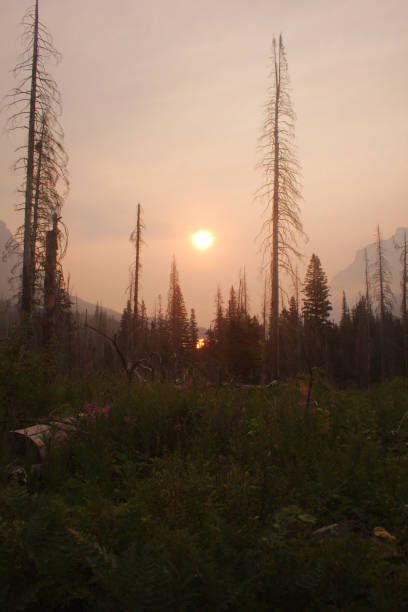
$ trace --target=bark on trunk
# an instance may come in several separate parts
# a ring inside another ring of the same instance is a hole
[[[32,275],[32,212],[34,161],[35,124],[37,89],[38,51],[38,0],[36,0],[35,8],[33,50],[30,101],[29,122],[27,156],[26,188],[25,195],[24,239],[21,306],[23,315],[30,316],[32,309],[32,288],[33,284]]]

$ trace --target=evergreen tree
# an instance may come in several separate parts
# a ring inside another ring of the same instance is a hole
[[[283,307],[280,317],[280,327],[279,336],[280,338],[281,370],[281,376],[294,376],[299,372],[300,366],[300,343],[301,321],[298,310],[296,299],[293,295],[289,301],[289,309]]]
[[[236,292],[233,285],[232,285],[230,289],[230,293],[229,297],[227,310],[226,315],[226,319],[229,324],[233,321],[238,317],[238,305]]]
[[[305,353],[309,362],[309,367],[313,365],[324,365],[326,354],[326,343],[325,332],[328,325],[329,316],[332,306],[329,297],[330,293],[326,274],[323,270],[319,257],[313,254],[306,272],[302,293],[303,291],[304,296],[302,312],[304,320],[305,346]]]
[[[118,336],[118,343],[120,347],[125,354],[129,354],[130,348],[132,344],[131,340],[132,338],[132,312],[131,303],[128,299],[126,308],[123,311],[120,322],[120,326]]]
[[[329,299],[330,291],[328,285],[327,277],[321,265],[320,259],[317,255],[313,254],[306,272],[303,288],[303,292],[304,296],[302,312],[305,321],[317,328],[321,328],[327,323],[332,306]]]
[[[199,332],[196,317],[194,308],[192,308],[190,312],[189,327],[189,342],[191,347],[195,350],[197,345]]]
[[[225,338],[225,321],[223,307],[223,301],[220,287],[218,286],[215,300],[215,304],[216,312],[215,310],[214,329],[214,339],[219,345],[223,345]]]
[[[337,346],[333,347],[333,351],[338,357],[336,364],[336,377],[344,381],[350,382],[350,380],[354,378],[355,358],[355,335],[353,327],[352,317],[348,306],[345,292],[343,290],[342,303],[342,310],[339,328],[335,339]]]
[[[347,302],[345,291],[343,289],[342,298],[342,312],[340,322],[340,327],[343,328],[349,327],[351,323],[351,317],[349,308]]]
[[[355,365],[354,372],[354,378],[360,386],[368,386],[376,377],[375,371],[374,346],[374,341],[376,326],[376,322],[366,296],[361,296],[352,310],[352,317],[353,331],[355,346],[355,356],[354,360]]]
[[[171,266],[168,297],[167,318],[167,322],[169,338],[170,350],[175,353],[179,353],[187,346],[188,340],[188,327],[187,314],[183,296],[179,282],[179,278],[176,263],[174,255]]]

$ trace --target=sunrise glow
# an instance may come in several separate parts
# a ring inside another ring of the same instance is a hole
[[[193,235],[192,239],[195,246],[200,249],[206,249],[211,246],[213,239],[212,234],[209,232],[200,230]]]

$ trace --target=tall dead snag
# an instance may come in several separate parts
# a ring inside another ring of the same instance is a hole
[[[365,248],[364,253],[364,268],[365,290],[365,302],[366,308],[365,312],[366,316],[365,335],[366,340],[367,344],[366,348],[367,366],[367,374],[366,383],[368,387],[371,377],[371,327],[370,323],[372,311],[371,299],[370,292],[370,288],[371,284],[370,281],[369,268],[367,248]]]
[[[21,289],[21,308],[24,316],[30,316],[33,309],[38,246],[41,242],[41,249],[44,256],[46,233],[52,226],[53,212],[58,214],[63,200],[57,193],[56,183],[61,178],[68,187],[66,168],[67,158],[60,141],[64,137],[57,119],[61,109],[59,92],[56,83],[46,69],[46,62],[50,59],[60,60],[60,55],[53,46],[52,36],[39,20],[39,1],[35,0],[34,7],[27,12],[22,21],[24,48],[21,59],[14,70],[15,76],[21,77],[21,81],[7,96],[9,113],[8,126],[10,130],[22,129],[27,132],[27,144],[17,147],[20,156],[14,168],[24,170],[24,178],[21,191],[24,198],[24,204],[16,209],[24,209],[24,224],[16,231],[16,238],[23,246],[22,278]]]
[[[404,375],[407,375],[408,371],[408,324],[407,301],[408,277],[408,250],[407,235],[405,231],[403,241],[401,244],[395,243],[395,248],[401,251],[400,259],[402,267],[401,278],[401,317],[403,336],[404,366]]]
[[[376,258],[373,268],[372,279],[379,317],[380,343],[380,360],[381,376],[386,377],[389,373],[389,365],[387,345],[388,343],[386,331],[386,326],[392,312],[394,298],[391,288],[391,283],[392,279],[390,267],[387,260],[381,232],[379,226],[377,226],[376,237]]]
[[[139,297],[140,283],[141,261],[140,257],[142,241],[142,231],[144,227],[141,216],[141,206],[139,202],[137,209],[137,221],[136,228],[132,233],[129,240],[135,244],[135,265],[133,289],[132,293],[133,295],[133,344],[136,345],[139,325]]]
[[[387,260],[381,232],[379,226],[377,226],[376,237],[376,260],[374,264],[372,279],[376,297],[377,307],[380,317],[381,322],[383,323],[387,314],[392,310],[393,302],[394,299],[391,288],[391,280],[392,280],[390,267]]]
[[[280,34],[278,44],[273,37],[272,48],[272,67],[270,75],[272,83],[268,91],[268,100],[266,106],[266,115],[258,147],[261,155],[258,167],[263,170],[265,179],[257,194],[266,204],[267,218],[262,227],[263,238],[263,251],[271,262],[271,302],[270,315],[271,373],[274,378],[279,377],[279,302],[280,272],[285,271],[293,277],[292,256],[299,257],[300,253],[297,249],[297,236],[304,236],[298,202],[301,197],[299,183],[300,166],[297,160],[294,149],[294,125],[295,117],[289,93],[288,67],[284,45]]]

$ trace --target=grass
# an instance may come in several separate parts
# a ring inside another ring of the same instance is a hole
[[[6,610],[139,610],[143,611],[236,610],[405,610],[408,606],[408,420],[403,419],[408,409],[407,381],[397,380],[365,390],[338,391],[322,380],[313,387],[314,400],[308,406],[299,380],[267,389],[206,388],[137,382],[130,386],[117,376],[107,380],[55,380],[52,384],[25,379],[26,389],[17,391],[14,383],[2,395],[4,427],[1,456],[0,531],[0,603]],[[30,384],[39,386],[27,404],[31,418],[49,413],[65,415],[83,412],[84,403],[106,409],[80,420],[77,432],[70,437],[69,450],[50,444],[41,480],[29,474],[29,457],[23,459],[29,477],[26,487],[8,479],[5,468],[13,458],[14,449],[7,443],[7,430],[25,415],[24,394],[30,392]],[[315,530],[333,523],[345,525],[342,537],[313,535]],[[374,535],[375,527],[384,528],[383,538]]]

